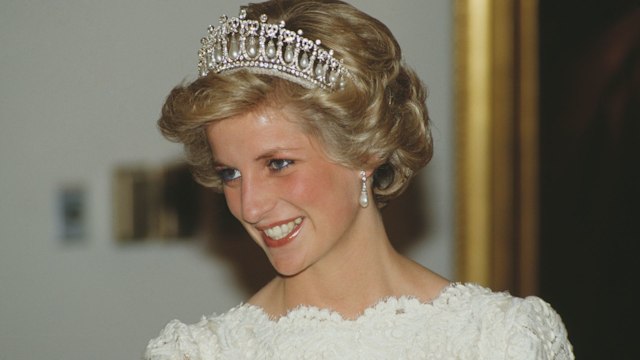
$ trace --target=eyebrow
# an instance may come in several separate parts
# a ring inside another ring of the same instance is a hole
[[[289,151],[294,151],[302,149],[299,147],[289,147],[283,148],[285,147],[281,148],[276,148],[265,151],[264,153],[255,158],[255,161],[259,161],[267,159],[274,157],[279,153]]]
[[[266,151],[260,155],[255,158],[254,161],[263,161],[263,160],[275,157],[278,153],[288,151],[294,151],[301,150],[303,147],[279,147],[271,149]],[[218,160],[214,156],[213,161],[213,167],[231,167]]]

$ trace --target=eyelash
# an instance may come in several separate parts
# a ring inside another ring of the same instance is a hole
[[[241,177],[239,170],[232,168],[223,167],[216,170],[219,178],[226,184],[236,180]],[[287,159],[272,159],[267,162],[267,166],[269,170],[275,173],[282,171],[295,163],[295,161]]]
[[[278,172],[279,172],[290,166],[294,164],[294,160],[284,159],[272,159],[268,161],[268,167],[271,171]]]

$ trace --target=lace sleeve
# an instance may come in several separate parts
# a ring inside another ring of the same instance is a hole
[[[513,359],[574,360],[571,344],[568,339],[566,330],[560,317],[549,304],[537,297],[528,297],[513,309],[513,322],[507,337],[507,359]]]
[[[202,360],[217,359],[216,354],[217,350],[216,337],[208,320],[204,318],[198,323],[193,325],[186,325],[177,320],[173,320],[167,324],[158,337],[150,341],[145,351],[144,360]]]

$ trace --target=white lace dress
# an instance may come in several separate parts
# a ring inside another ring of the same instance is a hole
[[[240,305],[221,315],[206,317],[196,324],[187,325],[175,320],[169,323],[157,338],[150,341],[144,359],[151,360],[277,359],[515,359],[575,359],[564,326],[559,316],[549,305],[537,297],[517,298],[505,293],[496,293],[480,286],[468,284],[454,284],[447,287],[438,298],[429,303],[422,303],[414,298],[406,297],[385,299],[367,310],[355,320],[345,320],[337,313],[312,307],[299,307],[274,321],[261,308],[247,304]]]

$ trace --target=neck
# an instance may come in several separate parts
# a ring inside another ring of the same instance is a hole
[[[375,214],[365,234],[342,241],[329,257],[296,275],[288,277],[278,277],[272,284],[272,295],[280,299],[277,313],[284,314],[288,310],[300,305],[306,305],[335,310],[347,318],[355,318],[365,309],[385,297],[405,295],[412,295],[406,276],[407,270],[417,265],[398,254],[391,245],[385,231],[379,212],[375,209]]]

